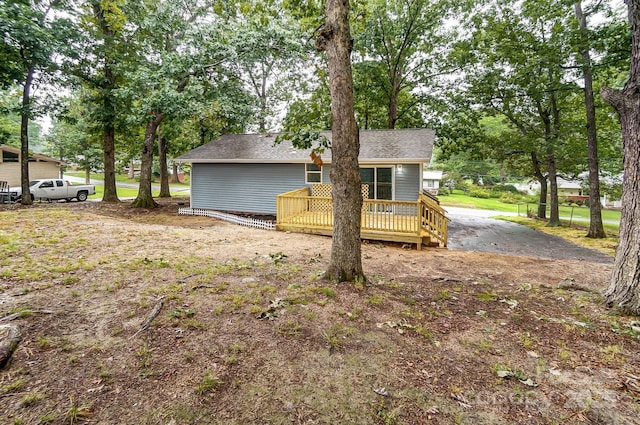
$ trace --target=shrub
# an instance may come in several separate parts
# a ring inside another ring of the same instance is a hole
[[[520,194],[520,191],[514,186],[510,184],[506,184],[502,185],[503,184],[497,184],[499,185],[494,185],[491,189],[491,191],[496,192],[503,193],[507,192],[515,194]]]
[[[473,188],[470,188],[468,194],[472,197],[478,198],[487,199],[491,197],[491,195],[490,191],[483,189],[475,187],[471,187]]]
[[[473,190],[472,184],[466,181],[458,181],[457,183],[456,181],[455,189],[461,190],[466,193],[470,193],[471,190]]]
[[[500,197],[500,201],[504,203],[511,204],[526,203],[526,197],[520,194],[515,194],[510,192],[504,192]]]

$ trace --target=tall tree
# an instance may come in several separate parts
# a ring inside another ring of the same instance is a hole
[[[252,9],[253,16],[248,18],[234,30],[234,39],[230,41],[234,46],[237,52],[237,73],[256,98],[258,103],[256,115],[259,132],[265,132],[271,128],[270,118],[276,116],[276,108],[279,103],[287,99],[293,91],[292,86],[301,79],[299,70],[302,59],[303,47],[302,43],[303,37],[280,11],[276,10],[258,14]]]
[[[387,115],[383,127],[393,129],[404,118],[411,123],[409,116],[416,113],[422,98],[415,91],[424,92],[436,73],[447,71],[435,71],[440,65],[438,50],[444,43],[441,33],[441,21],[445,17],[440,2],[420,0],[371,0],[361,12],[364,16],[363,31],[356,36],[355,47],[359,60],[355,61],[354,66],[361,90],[358,98],[362,107],[359,111],[361,123],[368,127],[372,117],[371,111],[381,106]]]
[[[168,149],[168,142],[167,137],[162,133],[164,132],[159,132],[158,137],[158,160],[160,179],[160,190],[159,197],[164,198],[171,197],[170,192],[168,173],[167,153]]]
[[[45,138],[45,153],[64,161],[78,164],[80,170],[85,170],[85,183],[90,184],[90,173],[103,168],[103,161],[102,143],[98,135],[92,132],[87,121],[87,109],[82,96],[69,99],[67,109],[54,118],[52,127]]]
[[[316,48],[320,51],[326,51],[329,73],[332,119],[332,167],[331,171],[334,223],[330,264],[325,274],[329,278],[341,281],[352,281],[364,278],[361,255],[361,244],[360,235],[362,198],[358,159],[360,148],[358,130],[354,114],[353,85],[351,62],[351,51],[353,43],[350,32],[349,19],[349,2],[345,0],[327,0],[325,25],[316,41]]]
[[[613,106],[619,116],[622,129],[624,173],[620,230],[611,282],[604,295],[605,305],[640,316],[640,0],[624,0],[628,8],[628,20],[632,36],[631,65],[628,79],[622,90],[607,88],[601,90],[602,97]]]
[[[152,207],[156,205],[151,192],[153,155],[159,127],[168,115],[190,115],[197,95],[193,90],[187,90],[193,77],[205,77],[227,58],[227,49],[222,47],[223,33],[220,22],[212,22],[212,15],[208,14],[209,7],[190,2],[177,3],[169,1],[148,2],[131,4],[131,25],[136,28],[133,41],[139,48],[152,53],[138,58],[138,64],[127,73],[129,84],[119,92],[134,106],[133,112],[134,118],[146,127],[142,149],[139,192],[132,204],[136,207]]]
[[[551,209],[549,225],[558,225],[559,221],[556,176],[566,166],[557,158],[574,158],[573,153],[578,145],[574,136],[576,128],[566,115],[568,104],[579,88],[567,78],[567,72],[564,67],[568,60],[567,46],[571,36],[571,23],[576,24],[571,13],[550,1],[522,1],[519,8],[512,8],[510,2],[503,0],[494,0],[473,14],[468,23],[473,30],[467,40],[463,40],[451,56],[457,63],[465,64],[464,81],[460,82],[469,88],[464,92],[475,101],[473,107],[482,109],[485,114],[505,117],[523,137],[505,141],[515,153],[527,152],[530,162],[531,173],[541,184],[539,216],[546,217],[547,185],[550,191]]]
[[[54,13],[54,8],[61,6],[62,2],[33,0],[1,2],[0,6],[0,29],[3,35],[0,41],[0,75],[2,88],[16,83],[21,86],[22,96],[20,109],[21,123],[20,130],[21,186],[23,195],[21,201],[24,206],[32,203],[29,190],[29,122],[33,115],[32,86],[37,79],[43,80],[55,70],[54,54],[62,44],[62,40],[69,35],[67,19],[60,18],[60,14]]]
[[[85,48],[84,57],[80,60],[75,72],[92,94],[92,120],[97,132],[101,133],[103,154],[104,182],[103,202],[118,202],[115,174],[116,140],[116,129],[118,122],[118,111],[119,107],[116,92],[122,79],[118,67],[124,60],[124,49],[125,45],[122,41],[122,35],[126,22],[126,18],[122,10],[123,0],[89,0],[83,18],[83,26],[86,30],[88,39]]]
[[[589,193],[590,223],[587,237],[596,238],[602,238],[606,237],[603,225],[601,209],[600,192],[600,172],[598,156],[598,150],[595,101],[593,90],[593,77],[589,38],[589,32],[587,24],[587,16],[583,10],[581,2],[576,2],[574,5],[575,14],[578,21],[580,34],[580,45],[579,49],[582,62],[582,69],[584,84],[584,89],[588,151],[589,173]]]

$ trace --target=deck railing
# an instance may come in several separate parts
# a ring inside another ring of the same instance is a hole
[[[384,234],[390,235],[387,240],[422,240],[422,238],[430,238],[441,246],[447,246],[447,230],[448,220],[444,210],[433,199],[421,194],[417,201],[400,201],[365,199],[363,201],[361,220],[361,229],[363,236],[375,234],[379,239],[384,239]],[[311,195],[309,188],[304,188],[277,195],[277,227],[312,232],[324,230],[331,231],[333,224],[333,205],[331,197]]]
[[[285,221],[291,218],[309,210],[309,204],[307,199],[309,196],[310,192],[309,188],[300,188],[292,191],[277,195],[276,204],[277,217],[279,221],[281,220]]]
[[[422,229],[431,235],[431,237],[437,240],[441,246],[447,247],[448,231],[448,222],[449,220],[446,215],[446,211],[435,201],[432,198],[421,193],[419,196],[418,203],[420,207],[420,220]]]

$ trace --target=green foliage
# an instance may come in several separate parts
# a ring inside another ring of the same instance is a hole
[[[502,202],[508,204],[517,204],[521,203],[530,202],[531,200],[527,197],[523,195],[519,194],[509,193],[511,192],[506,192],[501,194],[499,198],[501,203]],[[535,198],[532,202],[536,202]]]
[[[572,2],[560,5],[549,1],[525,1],[520,8],[512,8],[504,0],[495,0],[485,4],[483,8],[469,9],[462,25],[463,29],[448,60],[466,70],[462,78],[452,84],[449,96],[441,101],[444,117],[438,127],[440,158],[447,159],[463,153],[470,160],[492,160],[501,165],[505,174],[534,176],[536,166],[544,175],[549,160],[553,159],[560,172],[577,173],[585,170],[587,164],[584,128],[584,98],[581,88],[570,82],[576,79],[575,71],[565,65],[579,61],[577,27]],[[598,127],[609,133],[610,128],[620,128],[606,108],[598,108]],[[611,154],[608,158],[619,158],[620,150],[616,153],[609,150],[613,146],[618,146],[619,136],[601,138],[601,149]],[[596,90],[609,79],[605,70],[611,69],[610,64],[594,68],[597,82]],[[599,26],[613,28],[621,17],[611,13]]]
[[[330,141],[318,131],[305,129],[302,129],[295,132],[291,131],[279,135],[274,139],[274,144],[285,143],[290,142],[294,148],[303,150],[312,149],[315,153],[320,154],[324,153],[326,149],[331,149]]]
[[[468,194],[469,196],[477,198],[486,199],[493,197],[491,192],[488,190],[483,189],[475,186],[473,186],[469,189]]]
[[[315,74],[318,80],[318,84],[313,85],[307,84],[302,88],[298,99],[293,100],[289,105],[288,110],[283,122],[283,130],[294,134],[301,129],[305,128],[322,130],[331,128],[330,94],[329,93],[327,71],[320,69],[316,69]]]
[[[167,317],[180,319],[185,318],[189,318],[195,316],[197,312],[195,310],[187,309],[177,308],[173,310],[166,313]]]
[[[268,254],[273,261],[276,266],[285,262],[288,256],[285,254],[281,252],[278,252],[274,253]]]
[[[347,338],[351,337],[355,333],[356,329],[354,328],[345,326],[339,323],[335,323],[328,329],[322,334],[331,351],[341,349],[347,341]]]
[[[505,184],[503,185],[495,185],[491,187],[491,192],[502,193],[507,192],[515,194],[520,194],[520,191],[514,186],[509,184]]]
[[[218,387],[222,384],[222,381],[212,374],[212,372],[207,372],[202,378],[200,382],[196,386],[195,393],[200,396],[205,396],[215,392]]]
[[[374,0],[367,2],[362,13],[363,20],[355,26],[359,30],[354,37],[354,85],[356,114],[361,128],[422,127],[425,121],[420,111],[420,106],[425,101],[417,94],[434,83],[432,75],[437,74],[441,63],[437,48],[443,48],[447,40],[442,24],[445,15],[440,2],[429,2],[422,0],[408,2],[401,0],[381,1]]]
[[[241,71],[238,75],[250,90],[254,98],[254,120],[258,125],[260,132],[264,132],[278,124],[273,121],[278,103],[289,101],[295,88],[303,78],[300,72],[304,57],[303,36],[289,18],[283,15],[274,7],[263,6],[241,12],[248,17],[233,29],[233,38],[229,41],[238,53],[237,64]]]

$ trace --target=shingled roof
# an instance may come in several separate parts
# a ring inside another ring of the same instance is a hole
[[[273,144],[278,134],[245,134],[237,135],[227,134],[207,144],[194,149],[174,159],[178,162],[199,163],[309,163],[311,150],[301,150],[293,148],[289,142]],[[428,163],[431,157],[435,136],[434,131],[429,129],[396,129],[392,130],[360,130],[360,163]],[[328,149],[321,157],[326,164],[331,162],[331,153]],[[331,140],[331,131],[323,131],[322,135]]]

